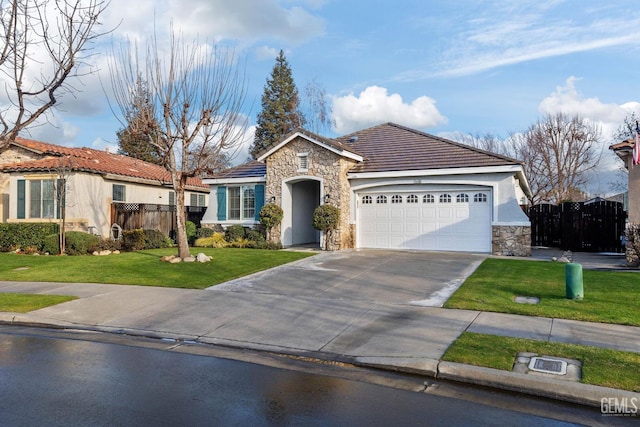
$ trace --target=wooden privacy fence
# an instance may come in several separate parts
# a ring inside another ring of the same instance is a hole
[[[599,201],[591,203],[568,202],[558,205],[543,204],[532,206],[529,210],[529,216],[531,223],[531,237],[533,246],[539,246],[556,247],[567,250],[589,252],[623,252],[624,248],[621,239],[625,231],[626,213],[621,202]]]
[[[111,210],[111,224],[117,224],[124,230],[138,229],[138,228],[158,230],[173,238],[175,237],[176,221],[176,205],[171,205],[149,204],[127,203],[112,203]],[[186,206],[186,219],[193,222],[199,227],[207,207],[195,206]]]

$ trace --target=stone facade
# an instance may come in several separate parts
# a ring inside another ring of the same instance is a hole
[[[290,178],[299,177],[303,179],[307,176],[311,179],[321,179],[321,194],[330,196],[329,202],[340,209],[340,224],[338,228],[332,235],[332,240],[328,246],[330,250],[336,250],[352,248],[355,240],[349,223],[350,213],[350,188],[346,173],[354,166],[355,162],[307,140],[299,136],[270,155],[266,160],[266,168],[267,172],[265,190],[266,202],[270,201],[271,197],[275,197],[275,203],[282,205],[282,182]],[[299,170],[299,155],[306,152],[307,158],[307,170]],[[281,226],[273,228],[267,237],[272,241],[278,238],[281,234]]]
[[[492,226],[492,251],[495,255],[518,256],[531,256],[531,226]]]

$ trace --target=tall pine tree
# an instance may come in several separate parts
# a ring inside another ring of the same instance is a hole
[[[298,90],[293,79],[291,69],[281,49],[270,77],[267,81],[261,101],[262,111],[258,114],[254,142],[250,150],[251,157],[255,158],[264,150],[276,143],[284,136],[296,128],[304,125],[305,119],[299,108]]]
[[[127,126],[117,132],[117,136],[119,143],[118,153],[155,164],[162,164],[162,159],[157,150],[153,145],[149,143],[150,137],[154,138],[158,124],[153,109],[148,88],[146,82],[140,77],[138,77],[133,92],[132,96],[135,101],[131,107],[131,111],[125,119],[127,120]]]

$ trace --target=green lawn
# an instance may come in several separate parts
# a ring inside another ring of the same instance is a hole
[[[640,392],[640,354],[594,347],[517,338],[471,333],[463,333],[448,349],[441,360],[511,371],[517,354],[521,352],[531,352],[540,355],[568,358],[582,361],[582,383],[638,392]]]
[[[168,248],[124,253],[106,256],[44,256],[22,255],[11,253],[0,253],[0,281],[29,281],[122,284],[200,289],[263,270],[310,256],[312,253],[270,250],[225,248],[221,249],[193,248],[192,253],[202,252],[213,257],[210,263],[184,263],[172,264],[160,261],[161,256],[176,254],[176,248]]]
[[[76,297],[72,296],[33,294],[4,293],[0,293],[0,312],[24,313],[35,310],[58,304],[76,299]]]
[[[640,273],[583,270],[584,299],[580,301],[567,299],[565,287],[565,264],[551,262],[490,258],[485,260],[444,305],[447,308],[466,309],[588,321],[640,326],[640,310],[637,305],[640,300]],[[540,304],[520,304],[513,301],[516,296],[540,297]]]

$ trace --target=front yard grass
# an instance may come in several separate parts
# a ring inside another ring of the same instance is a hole
[[[636,392],[640,392],[640,354],[595,347],[490,335],[465,332],[451,345],[443,356],[442,360],[503,370],[511,371],[517,354],[521,352],[528,352],[535,353],[541,356],[552,356],[579,360],[582,364],[582,383],[614,388]]]
[[[76,299],[76,297],[72,296],[33,294],[5,293],[0,293],[0,312],[26,313],[30,311],[36,310]]]
[[[485,260],[444,305],[447,308],[465,309],[587,321],[640,326],[640,311],[637,306],[640,299],[640,273],[583,270],[584,300],[567,300],[565,286],[565,264],[551,262],[490,258]],[[540,297],[540,304],[521,304],[514,301],[515,296]]]
[[[115,255],[101,256],[43,256],[23,255],[12,253],[0,253],[0,281],[62,282],[119,284],[200,289],[310,256],[313,253],[271,250],[224,248],[220,249],[202,248],[192,249],[193,254],[201,252],[213,257],[210,263],[184,263],[172,264],[160,261],[161,256],[176,254],[178,249],[168,248],[123,253]]]

